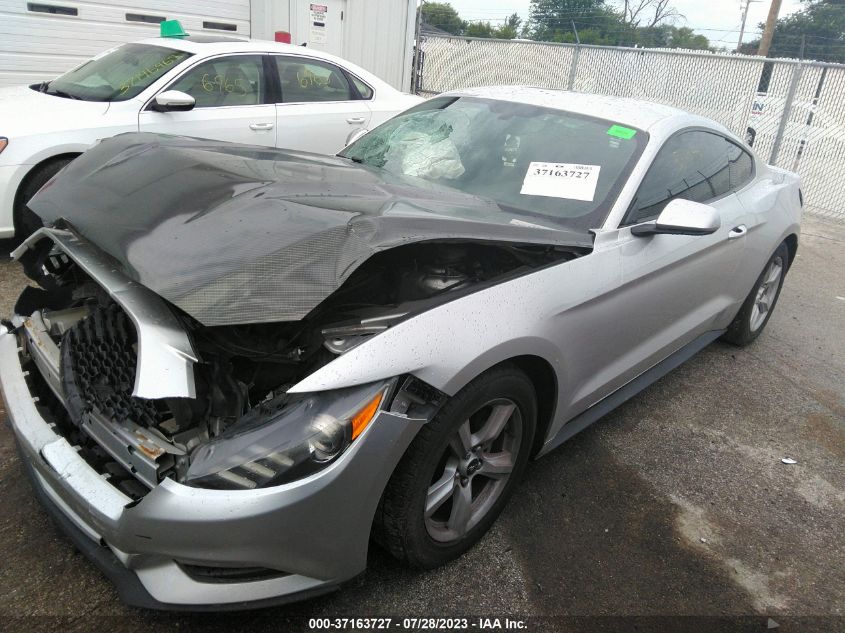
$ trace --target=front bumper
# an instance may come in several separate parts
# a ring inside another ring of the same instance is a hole
[[[190,610],[249,608],[290,601],[328,591],[364,571],[373,516],[385,484],[413,437],[425,421],[386,411],[380,412],[359,439],[331,466],[307,478],[281,486],[248,491],[227,491],[190,488],[167,478],[136,503],[102,478],[42,416],[30,392],[22,366],[18,335],[0,325],[0,385],[20,450],[39,497],[80,548],[112,579],[125,602],[141,607]],[[217,568],[267,568],[280,571],[276,576],[242,582],[202,581],[186,572],[186,566]]]

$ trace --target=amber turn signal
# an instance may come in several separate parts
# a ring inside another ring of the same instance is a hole
[[[382,390],[375,396],[360,410],[352,417],[351,422],[352,427],[351,436],[353,440],[359,436],[364,431],[375,415],[382,400],[385,392]]]

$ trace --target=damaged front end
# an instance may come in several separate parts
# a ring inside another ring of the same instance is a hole
[[[44,398],[52,403],[57,426],[93,467],[130,498],[139,499],[165,479],[200,488],[242,490],[274,486],[305,478],[329,466],[351,446],[381,409],[428,420],[444,396],[411,376],[389,377],[381,381],[325,392],[299,394],[289,391],[296,383],[341,355],[396,324],[444,302],[579,254],[575,249],[531,244],[447,240],[412,243],[377,253],[355,270],[341,287],[298,322],[205,325],[123,275],[110,259],[68,227],[40,230],[13,254],[40,288],[29,288],[19,297],[15,320]]]

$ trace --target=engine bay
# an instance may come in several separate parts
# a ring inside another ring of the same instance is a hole
[[[441,241],[419,242],[378,252],[355,270],[339,289],[298,322],[205,326],[174,306],[169,306],[189,337],[198,359],[194,367],[195,397],[142,398],[132,394],[138,366],[138,335],[131,319],[109,293],[48,239],[43,239],[21,257],[27,273],[41,288],[26,288],[16,307],[30,352],[41,375],[53,392],[53,412],[66,432],[126,494],[138,499],[167,476],[183,482],[197,448],[262,416],[262,410],[278,411],[301,397],[285,392],[301,379],[393,325],[440,304],[546,266],[582,256],[584,249],[520,243]],[[43,350],[55,345],[53,367]]]

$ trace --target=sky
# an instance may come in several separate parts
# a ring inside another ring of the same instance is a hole
[[[686,17],[677,21],[676,26],[688,26],[709,38],[714,46],[732,49],[736,47],[741,21],[741,0],[673,0],[672,4]],[[514,12],[524,18],[528,17],[530,0],[448,0],[464,20],[488,20],[495,24]],[[769,7],[769,0],[760,0],[751,4],[749,11],[744,42],[759,38],[758,24],[765,21]],[[800,0],[783,0],[779,16],[783,17],[801,8]],[[609,4],[617,4],[610,0]]]

